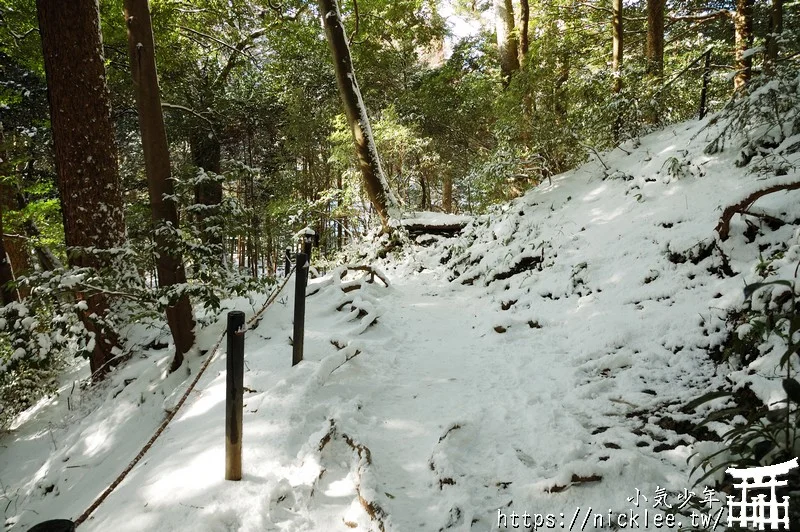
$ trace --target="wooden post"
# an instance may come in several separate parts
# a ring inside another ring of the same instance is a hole
[[[242,431],[243,397],[244,348],[245,322],[245,314],[241,311],[232,311],[228,313],[227,334],[226,413],[226,449],[225,480],[241,480],[242,474]]]
[[[710,79],[710,61],[711,51],[710,49],[705,52],[705,59],[700,99],[699,110],[699,118],[702,119],[705,117],[707,109],[707,92]]]
[[[305,302],[306,291],[308,272],[309,267],[308,262],[308,256],[304,253],[298,253],[296,257],[296,265],[295,272],[296,276],[295,289],[294,324],[293,337],[293,347],[292,366],[296,365],[303,360],[304,330]]]

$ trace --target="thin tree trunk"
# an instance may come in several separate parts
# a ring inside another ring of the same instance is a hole
[[[398,207],[398,203],[390,189],[381,165],[371,128],[369,119],[356,78],[347,40],[336,0],[318,0],[327,39],[332,55],[339,90],[354,140],[360,168],[368,196],[380,219],[384,229],[388,231],[390,212]]]
[[[524,65],[529,51],[529,31],[530,9],[528,0],[520,0],[520,25],[519,48],[519,62],[520,66]]]
[[[10,303],[19,301],[20,298],[19,293],[12,285],[15,279],[11,263],[8,258],[5,247],[3,238],[0,238],[0,295],[2,298],[2,304],[6,305]],[[0,235],[3,235],[3,207],[0,202]]]
[[[518,45],[516,36],[513,6],[512,0],[494,0],[494,11],[500,69],[503,80],[506,85],[510,82],[511,77],[520,69]]]
[[[445,172],[443,180],[442,205],[442,208],[445,213],[453,213],[453,180],[452,176],[449,172]]]
[[[769,34],[766,40],[766,54],[765,69],[768,74],[773,74],[775,65],[777,61],[779,53],[779,45],[778,40],[783,30],[783,0],[772,0],[770,11]]]
[[[155,231],[154,237],[158,253],[156,259],[159,288],[187,283],[182,256],[168,235],[163,234],[162,230],[166,225],[178,230],[178,217],[171,174],[168,144],[164,123],[159,90],[153,37],[148,0],[124,0],[124,12],[128,35],[128,48],[139,120],[151,208],[151,213]],[[166,315],[175,346],[176,351],[169,371],[174,371],[182,364],[183,356],[194,345],[194,322],[191,304],[185,293],[166,309]]]
[[[613,9],[612,28],[613,37],[612,56],[612,73],[614,78],[613,93],[618,95],[622,89],[622,72],[624,53],[623,24],[623,4],[622,0],[612,0]],[[622,113],[620,109],[615,118],[613,129],[613,137],[615,142],[619,142],[622,126]]]
[[[734,79],[734,90],[738,91],[744,87],[750,79],[752,67],[752,56],[746,54],[747,50],[752,47],[753,41],[753,21],[752,17],[753,5],[753,0],[736,0],[736,12],[734,15],[735,39],[735,58],[736,62],[735,66],[737,70]]]
[[[30,259],[26,239],[16,236],[6,236],[5,232],[9,227],[5,227],[4,231],[0,231],[5,249],[5,256],[9,262],[12,270],[17,276],[25,274],[30,268]],[[0,207],[3,211],[16,210],[18,206],[16,199],[16,191],[18,187],[14,182],[0,182]],[[2,122],[0,122],[0,168],[0,175],[10,176],[15,173],[10,162],[10,156]]]
[[[659,81],[663,76],[664,56],[664,16],[666,0],[647,0],[647,29],[646,52],[646,72]]]
[[[622,0],[612,0],[613,8],[612,30],[613,36],[612,65],[612,71],[614,78],[614,93],[619,93],[622,88],[622,78],[621,71],[623,64],[624,49],[623,32]]]
[[[222,235],[209,233],[210,228],[217,225],[212,222],[206,222],[208,218],[216,215],[223,196],[222,182],[215,180],[205,180],[195,185],[194,196],[194,204],[207,207],[197,213],[197,217],[201,230],[201,237],[205,243],[222,247]],[[214,132],[199,125],[189,133],[190,151],[193,163],[198,169],[202,169],[206,172],[221,174],[221,144]]]
[[[645,51],[646,59],[646,72],[654,88],[660,86],[663,80],[664,54],[664,15],[666,0],[647,0],[647,35]],[[656,92],[653,97],[657,100],[654,106],[648,106],[647,121],[654,124],[660,122],[660,106],[661,92]]]
[[[100,27],[99,6],[97,0],[74,0],[67,5],[61,0],[36,0],[48,91],[58,187],[61,201],[66,245],[72,249],[68,258],[71,265],[97,267],[101,265],[98,258],[82,251],[91,247],[101,250],[120,247],[125,241],[125,228],[117,162],[117,153],[104,65]],[[117,333],[89,318],[93,313],[103,318],[108,308],[107,298],[101,294],[86,298],[78,293],[78,299],[86,299],[88,308],[81,317],[88,331],[95,334],[94,348],[90,356],[90,369],[97,377],[101,377],[114,355],[118,342]]]

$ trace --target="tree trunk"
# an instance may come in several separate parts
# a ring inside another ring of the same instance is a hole
[[[654,77],[656,80],[660,81],[663,75],[664,57],[664,13],[666,0],[647,0],[647,29],[646,52],[646,65],[647,73]]]
[[[620,93],[622,86],[622,78],[621,71],[623,64],[623,33],[622,0],[612,0],[613,8],[612,30],[613,36],[612,65],[612,73],[614,77],[614,93]]]
[[[2,298],[2,304],[6,305],[10,303],[19,301],[20,297],[16,288],[12,287],[11,283],[15,280],[11,263],[8,258],[5,247],[3,238],[0,238],[0,295]],[[0,203],[0,235],[3,235],[3,207]]]
[[[206,219],[217,214],[218,207],[222,201],[223,193],[222,182],[215,180],[205,180],[195,185],[194,191],[195,195],[194,201],[195,205],[202,205],[208,207],[197,213],[196,217],[202,231],[201,237],[205,243],[220,246],[222,245],[222,235],[207,233],[209,228],[217,225],[213,223],[206,223]],[[216,174],[221,174],[221,144],[214,132],[199,125],[189,133],[190,151],[193,163],[199,169]]]
[[[453,180],[452,176],[449,172],[445,172],[443,180],[442,203],[442,208],[445,213],[453,213]]]
[[[506,86],[510,81],[511,76],[519,70],[520,66],[518,52],[519,54],[515,28],[514,14],[512,0],[494,0],[495,22],[501,75]]]
[[[770,11],[769,32],[766,42],[765,70],[770,74],[774,73],[774,67],[777,61],[779,52],[779,47],[778,40],[783,30],[783,0],[772,0]]]
[[[622,0],[612,0],[613,9],[612,26],[613,39],[612,52],[612,74],[614,78],[613,90],[614,94],[620,94],[622,87],[622,73],[624,44],[623,37],[623,4]],[[613,128],[613,136],[614,142],[618,142],[621,136],[622,122],[622,111],[619,109],[615,118]]]
[[[48,92],[58,186],[61,202],[66,244],[71,250],[68,260],[72,266],[101,266],[99,258],[83,252],[85,248],[94,247],[100,250],[119,247],[125,241],[125,225],[118,173],[116,144],[105,74],[100,29],[99,6],[97,0],[75,0],[66,5],[60,0],[36,0]],[[90,356],[90,368],[100,378],[119,342],[115,332],[89,318],[93,314],[103,317],[108,309],[107,299],[101,294],[86,298],[88,309],[81,315],[86,329],[95,334],[94,349]]]
[[[735,39],[735,56],[736,62],[735,67],[737,71],[734,78],[734,90],[738,91],[744,87],[751,77],[752,63],[752,56],[747,56],[746,51],[753,46],[753,22],[752,18],[753,4],[753,0],[736,0],[736,12],[734,15]]]
[[[380,218],[384,229],[388,229],[389,223],[390,211],[398,207],[398,203],[390,189],[381,165],[367,113],[356,78],[348,45],[337,2],[336,0],[318,0],[327,39],[332,55],[339,90],[354,140],[360,168],[369,199]]]
[[[529,25],[530,15],[529,0],[520,0],[520,27],[519,50],[519,62],[520,66],[524,65],[529,51]]]
[[[159,229],[169,225],[177,231],[179,224],[170,167],[169,150],[161,106],[153,37],[148,0],[124,0],[124,13],[128,34],[128,48],[141,134],[153,224],[155,231],[154,238],[158,252],[156,262],[159,288],[187,283],[181,254],[175,247],[176,243]],[[169,371],[174,371],[182,364],[183,356],[194,344],[194,322],[191,305],[188,296],[182,295],[171,305],[167,307],[166,314],[176,351]]]
[[[0,258],[4,257],[9,261],[11,269],[16,276],[23,275],[30,269],[30,259],[26,239],[19,236],[5,235],[9,228],[5,227],[1,232],[5,253]],[[0,183],[0,208],[5,212],[18,209],[16,183],[5,181]],[[0,124],[0,159],[0,176],[11,176],[15,173],[10,162],[11,158],[9,154],[2,121]]]

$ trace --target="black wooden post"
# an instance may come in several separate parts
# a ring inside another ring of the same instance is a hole
[[[303,238],[303,253],[307,255],[309,262],[312,255],[312,251],[314,239],[314,234],[310,234],[306,233]]]
[[[707,109],[707,96],[708,86],[710,79],[710,64],[711,50],[707,50],[705,54],[705,60],[702,81],[699,109],[699,118],[703,119],[706,114]]]
[[[306,291],[308,272],[309,267],[306,253],[299,253],[296,257],[296,265],[295,272],[296,276],[295,285],[294,326],[292,341],[293,345],[292,367],[304,359],[303,358],[304,324]]]
[[[242,431],[243,397],[244,348],[245,328],[245,314],[241,311],[232,311],[228,313],[227,334],[226,416],[226,453],[225,480],[242,480]]]
[[[32,528],[28,529],[28,532],[74,532],[76,528],[74,523],[69,520],[57,519],[59,520],[51,520],[38,524]]]

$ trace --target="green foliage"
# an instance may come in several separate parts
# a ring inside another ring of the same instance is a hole
[[[752,304],[738,330],[739,341],[732,344],[732,355],[740,356],[740,363],[747,366],[756,358],[778,349],[776,371],[784,374],[781,382],[785,398],[766,406],[741,402],[742,392],[717,391],[707,394],[686,405],[685,409],[692,410],[705,402],[726,397],[738,401],[736,405],[714,411],[705,418],[701,426],[711,423],[722,423],[728,427],[723,435],[724,447],[702,458],[692,473],[702,468],[702,473],[697,480],[698,484],[730,467],[754,467],[784,462],[798,455],[800,451],[800,383],[797,378],[800,367],[800,293],[793,280],[772,279],[747,285],[744,290],[745,302]],[[790,489],[796,489],[796,479],[790,482]]]

